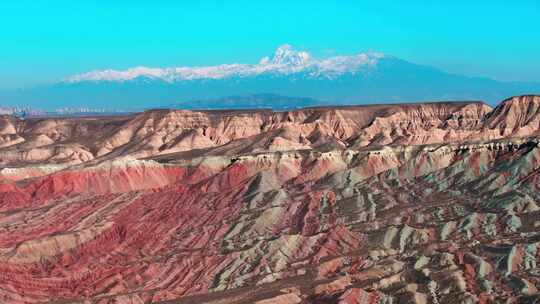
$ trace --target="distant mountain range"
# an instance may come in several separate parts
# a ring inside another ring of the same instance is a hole
[[[202,99],[186,101],[170,104],[157,108],[188,109],[218,109],[222,110],[227,109],[261,109],[288,110],[302,108],[316,105],[318,106],[329,105],[333,102],[324,101],[306,97],[292,97],[275,94],[268,94],[258,94],[246,95],[230,96],[212,99]]]
[[[69,77],[55,84],[14,91],[0,92],[0,106],[27,106],[47,110],[68,107],[86,107],[130,110],[172,106],[188,108],[230,108],[247,107],[292,108],[325,104],[388,103],[434,100],[482,100],[492,104],[509,96],[540,93],[540,83],[502,82],[486,78],[472,77],[450,74],[435,68],[415,64],[390,56],[378,53],[368,53],[349,56],[339,56],[323,59],[313,58],[309,53],[295,50],[288,44],[278,48],[272,57],[263,57],[258,64],[228,64],[204,67],[155,68],[137,67],[122,71],[112,70],[93,71]]]

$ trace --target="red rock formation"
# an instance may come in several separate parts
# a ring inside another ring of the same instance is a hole
[[[75,302],[116,303],[150,303],[164,301],[183,303],[478,303],[535,301],[540,283],[537,266],[540,255],[539,180],[540,157],[537,112],[538,97],[526,96],[507,100],[493,110],[479,103],[423,104],[305,109],[291,112],[247,111],[196,112],[184,111],[151,111],[127,117],[105,118],[34,119],[24,120],[4,116],[0,121],[0,157],[3,167],[0,171],[0,303]]]

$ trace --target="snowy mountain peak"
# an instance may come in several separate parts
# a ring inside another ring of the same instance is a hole
[[[278,47],[275,51],[273,57],[263,57],[258,64],[226,64],[215,66],[193,67],[152,68],[140,66],[124,70],[116,70],[110,69],[93,71],[69,77],[63,81],[68,83],[89,82],[122,82],[134,80],[141,77],[171,82],[201,79],[220,79],[230,77],[244,77],[255,76],[267,73],[289,74],[298,73],[306,73],[307,76],[332,78],[345,73],[355,73],[366,67],[375,66],[384,55],[377,53],[366,53],[349,56],[340,56],[323,59],[315,59],[308,52],[295,50],[291,45],[285,44]]]
[[[286,44],[277,48],[271,61],[272,64],[290,65],[299,66],[308,64],[311,58],[310,54],[306,52],[302,51],[295,51],[290,45]]]

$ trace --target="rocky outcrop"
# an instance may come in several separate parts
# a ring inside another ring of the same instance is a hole
[[[495,108],[488,116],[485,122],[485,128],[498,130],[501,135],[506,136],[510,135],[517,136],[537,135],[540,124],[540,96],[535,96],[532,95],[528,96],[513,97],[504,101]]]
[[[508,100],[491,112],[485,105],[477,103],[439,104],[306,109],[292,112],[212,112],[152,111],[128,117],[96,119],[82,118],[78,127],[75,119],[25,120],[4,117],[0,129],[8,136],[19,136],[25,141],[0,149],[0,157],[6,166],[0,169],[0,303],[80,302],[105,303],[381,303],[485,303],[534,301],[538,294],[540,177],[540,154],[534,121],[536,97],[524,97]],[[53,153],[24,159],[15,157],[15,151],[26,151],[32,138],[29,134],[40,136],[38,149],[52,149]],[[92,155],[86,161],[55,157],[59,147],[77,146]]]
[[[237,153],[310,149],[329,149],[397,144],[416,145],[463,140],[477,133],[483,118],[491,110],[487,105],[480,103],[433,103],[424,104],[357,106],[334,108],[310,108],[287,112],[257,111],[210,111],[154,110],[126,117],[100,118],[27,119],[23,120],[4,116],[0,122],[0,165],[19,166],[38,163],[78,164],[96,160],[112,159],[121,155],[139,158],[195,150],[210,150],[223,146],[218,152]]]

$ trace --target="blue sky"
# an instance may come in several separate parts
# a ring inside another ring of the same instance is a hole
[[[161,67],[189,65],[209,65],[234,62],[255,63],[263,56],[271,54],[276,47],[285,43],[307,50],[317,56],[345,55],[366,51],[378,51],[417,63],[434,66],[450,72],[474,76],[485,76],[501,80],[540,81],[540,5],[537,0],[505,1],[498,0],[454,1],[253,1],[192,1],[82,0],[78,1],[2,0],[0,7],[0,88],[26,87],[56,81],[73,74],[96,69],[112,68],[120,69],[141,65]]]

